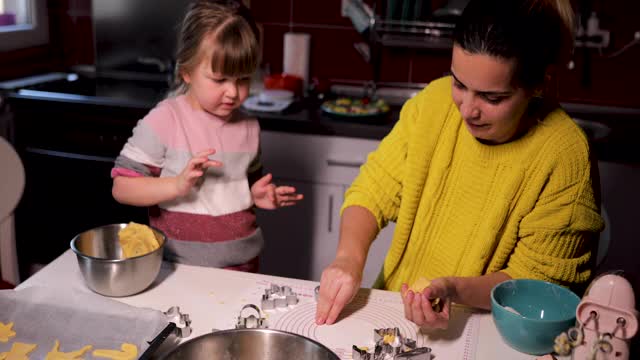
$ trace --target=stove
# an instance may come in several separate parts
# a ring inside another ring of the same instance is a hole
[[[74,73],[60,74],[54,78],[50,76],[47,80],[21,86],[16,91],[18,96],[73,102],[80,102],[97,105],[123,106],[149,109],[165,97],[169,87],[169,82],[167,78],[157,77],[140,78],[139,73],[129,75],[125,72],[120,72],[115,76],[90,77]]]

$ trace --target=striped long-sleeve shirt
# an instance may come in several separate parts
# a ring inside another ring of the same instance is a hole
[[[226,121],[206,112],[194,110],[182,95],[164,100],[139,121],[116,161],[111,176],[148,176],[173,177],[181,173],[193,155],[207,149],[215,149],[216,153],[209,158],[222,162],[222,167],[208,168],[203,178],[186,196],[159,204],[150,210],[150,224],[164,231],[168,237],[167,256],[174,261],[194,265],[231,268],[251,271],[256,270],[257,257],[263,246],[263,239],[255,221],[249,178],[262,170],[259,160],[259,125],[256,119],[250,118],[238,111],[232,118]]]

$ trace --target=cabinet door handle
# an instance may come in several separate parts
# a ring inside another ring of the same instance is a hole
[[[328,232],[331,233],[332,231],[332,226],[333,208],[333,195],[330,195],[329,198],[329,205],[328,228]]]
[[[57,151],[34,148],[29,147],[25,149],[28,152],[37,154],[57,157],[62,158],[82,160],[91,161],[96,161],[109,163],[113,163],[116,159],[114,158],[107,157],[88,155]]]
[[[358,168],[364,164],[364,162],[362,161],[351,161],[345,160],[327,159],[327,166],[331,166],[353,167]]]

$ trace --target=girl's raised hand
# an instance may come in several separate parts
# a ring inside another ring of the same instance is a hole
[[[178,197],[187,195],[191,189],[204,174],[205,170],[210,167],[218,167],[223,166],[221,162],[209,159],[209,156],[213,155],[216,151],[214,149],[210,149],[198,153],[194,156],[191,159],[181,173],[176,178],[176,185]]]
[[[257,207],[264,209],[275,209],[281,207],[294,205],[303,198],[303,194],[297,194],[295,188],[290,186],[277,186],[272,183],[272,174],[267,174],[255,182],[251,187],[251,191],[254,202]]]

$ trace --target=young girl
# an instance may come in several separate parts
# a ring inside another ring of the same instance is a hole
[[[259,123],[237,110],[249,94],[250,78],[259,62],[259,33],[247,8],[235,1],[198,0],[191,3],[183,22],[178,46],[175,85],[171,95],[159,104],[138,123],[116,161],[112,173],[114,198],[121,203],[138,206],[154,206],[150,212],[150,224],[164,231],[168,238],[167,254],[173,261],[194,265],[228,268],[247,271],[257,271],[257,257],[264,244],[252,207],[270,209],[293,205],[303,198],[293,187],[273,185],[270,173],[261,177],[262,166],[259,160]]]

